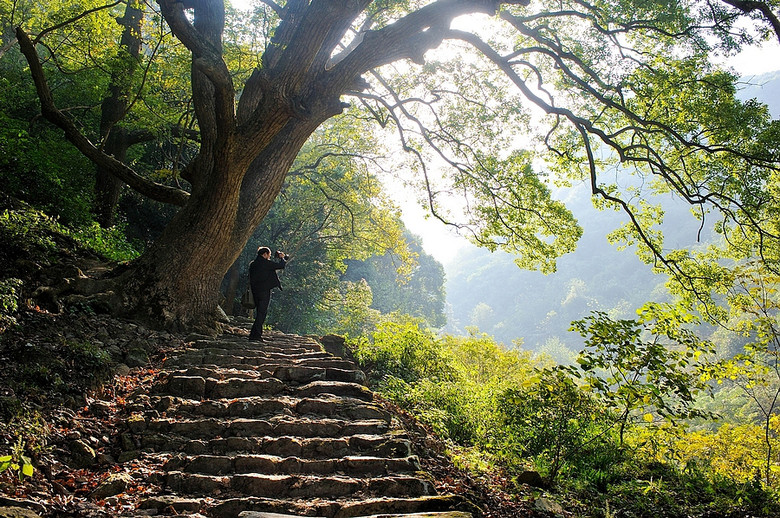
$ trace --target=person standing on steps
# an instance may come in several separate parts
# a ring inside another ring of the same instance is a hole
[[[257,253],[257,257],[250,263],[249,270],[250,285],[256,305],[256,318],[249,335],[249,340],[262,341],[262,330],[270,302],[272,288],[282,288],[276,270],[285,269],[289,256],[280,251],[276,251],[275,256],[278,260],[272,262],[270,247],[259,247]]]

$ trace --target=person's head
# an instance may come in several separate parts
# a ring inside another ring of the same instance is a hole
[[[259,247],[258,250],[258,255],[268,259],[270,258],[271,252],[270,248],[266,247]]]

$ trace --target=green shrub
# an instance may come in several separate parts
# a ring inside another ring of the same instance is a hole
[[[43,213],[32,209],[26,210],[4,210],[0,215],[0,242],[22,250],[31,249],[36,252],[50,253],[56,249],[56,244],[52,237],[53,233],[62,231],[54,219],[47,216]]]
[[[75,240],[85,247],[109,259],[116,261],[128,261],[135,258],[139,255],[139,251],[131,244],[127,240],[124,226],[117,225],[106,229],[101,227],[98,223],[94,222],[88,225],[70,230],[69,233]]]
[[[126,239],[123,227],[119,226],[104,229],[94,222],[81,226],[70,228],[63,226],[55,219],[38,210],[27,207],[20,210],[3,210],[0,214],[0,242],[19,251],[50,256],[59,248],[58,241],[67,240],[69,245],[74,248],[80,246],[108,259],[119,261],[126,261],[136,257],[140,254]]]
[[[419,319],[411,319],[403,322],[388,321],[380,324],[370,340],[362,340],[352,344],[355,356],[360,364],[376,375],[380,379],[387,376],[393,376],[408,382],[412,382],[427,378],[443,380],[451,379],[454,374],[451,365],[451,359],[434,334],[423,328],[423,321]]]
[[[499,454],[510,467],[524,456],[532,457],[540,472],[553,484],[563,472],[594,470],[602,470],[609,467],[611,461],[604,461],[609,451],[615,451],[611,429],[615,419],[595,399],[579,388],[564,370],[555,368],[541,371],[539,381],[521,389],[509,389],[502,394],[498,403],[498,410],[502,419],[502,427],[496,431],[495,443]],[[593,477],[607,477],[593,473]]]
[[[6,422],[0,422],[0,474],[9,470],[17,476],[19,480],[33,475],[33,463],[32,458],[47,450],[48,446],[47,442],[51,430],[38,412],[28,412],[20,410],[15,416]]]
[[[16,324],[16,319],[14,315],[17,311],[20,292],[23,282],[19,279],[12,278],[8,279],[0,280],[0,333],[4,332],[7,328]]]

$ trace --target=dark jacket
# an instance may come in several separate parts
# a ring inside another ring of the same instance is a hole
[[[249,270],[250,283],[253,293],[257,293],[277,287],[281,289],[281,283],[275,270],[285,269],[286,263],[285,258],[280,258],[278,262],[270,260],[258,255],[255,260],[250,263]]]

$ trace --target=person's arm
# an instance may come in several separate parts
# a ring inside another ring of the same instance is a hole
[[[289,261],[289,256],[286,254],[282,253],[281,255],[276,255],[276,258],[278,258],[278,262],[272,261],[273,266],[274,264],[274,269],[284,269],[286,265],[287,261]]]

